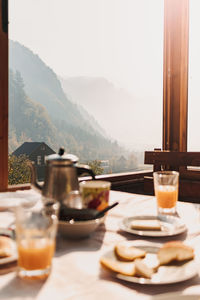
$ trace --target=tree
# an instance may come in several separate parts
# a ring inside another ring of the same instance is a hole
[[[21,89],[22,91],[24,88],[24,82],[20,72],[17,70],[15,74],[15,79],[17,84]]]
[[[28,163],[28,157],[25,155],[21,155],[17,157],[18,156],[13,155],[9,155],[8,160],[8,184],[12,185],[17,184],[29,183],[30,181],[30,174],[31,176],[30,170],[27,163]]]
[[[95,175],[99,175],[103,174],[104,169],[101,167],[101,161],[99,160],[92,160],[94,161],[90,161],[88,164],[91,168],[93,171]]]

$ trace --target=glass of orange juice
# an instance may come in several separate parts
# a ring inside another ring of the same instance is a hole
[[[154,186],[155,194],[157,201],[157,208],[158,214],[175,214],[176,212],[176,208],[178,197],[179,174],[179,173],[175,171],[159,171],[153,173],[154,181]]]
[[[42,279],[47,277],[50,273],[52,262],[52,258],[54,254],[55,248],[55,240],[57,229],[58,217],[59,203],[55,202],[46,202],[45,204],[41,204],[41,207],[35,207],[32,209],[27,209],[22,206],[16,209],[16,235],[18,255],[18,275],[22,278],[32,278],[30,279],[40,278]]]

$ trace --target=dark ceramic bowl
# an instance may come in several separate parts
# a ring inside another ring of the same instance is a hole
[[[99,212],[99,211],[92,209],[80,209],[70,208],[64,205],[61,205],[60,209],[59,218],[60,221],[69,221],[73,219],[75,221],[85,221],[92,220],[96,219],[96,217]]]

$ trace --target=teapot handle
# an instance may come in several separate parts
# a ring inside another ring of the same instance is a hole
[[[79,176],[84,173],[85,173],[89,174],[92,178],[93,180],[97,179],[95,177],[95,175],[91,168],[87,165],[76,164],[77,170],[77,175]]]
[[[31,171],[31,183],[32,187],[33,187],[40,192],[42,191],[43,185],[40,185],[37,180],[36,169],[35,171],[35,166],[34,162],[28,161],[28,163],[27,164]]]

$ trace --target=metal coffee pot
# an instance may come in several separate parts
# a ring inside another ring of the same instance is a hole
[[[31,169],[31,182],[32,186],[41,192],[43,199],[59,201],[61,203],[67,199],[67,197],[71,192],[79,190],[78,176],[85,173],[91,176],[95,180],[95,175],[91,169],[88,165],[84,165],[78,164],[78,159],[75,155],[69,154],[65,154],[64,148],[60,148],[58,154],[53,154],[46,157],[45,176],[44,184],[39,184],[37,180],[36,172],[34,164],[31,162],[29,165]]]

